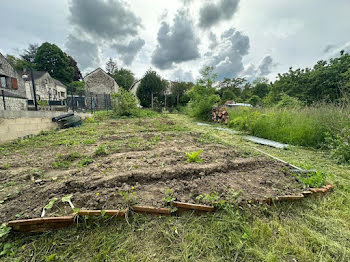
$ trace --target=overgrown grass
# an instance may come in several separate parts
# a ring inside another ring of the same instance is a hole
[[[317,148],[324,147],[326,140],[329,136],[334,136],[339,133],[345,128],[350,128],[350,107],[346,108],[342,108],[332,105],[318,105],[318,106],[299,108],[286,108],[282,109],[272,108],[257,109],[245,108],[237,108],[228,110],[230,119],[229,126],[247,131],[251,134],[260,137],[274,140],[286,143]]]

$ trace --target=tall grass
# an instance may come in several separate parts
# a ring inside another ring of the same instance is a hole
[[[247,131],[251,134],[260,137],[274,140],[286,143],[317,148],[323,147],[328,137],[336,136],[343,130],[350,127],[350,107],[340,107],[329,104],[321,104],[312,107],[296,108],[265,108],[261,109],[243,108],[235,108],[229,110],[230,121],[229,126]]]

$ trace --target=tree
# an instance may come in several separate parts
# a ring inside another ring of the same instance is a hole
[[[36,54],[39,47],[39,45],[37,44],[29,44],[29,47],[23,51],[25,52],[19,56],[24,60],[30,63],[34,63],[35,57]]]
[[[79,81],[83,79],[82,73],[81,72],[76,61],[71,56],[67,55],[70,61],[70,66],[73,67],[74,71],[73,81]]]
[[[162,101],[161,97],[164,93],[165,87],[163,83],[161,78],[156,72],[149,69],[146,73],[144,77],[142,79],[139,87],[137,90],[137,96],[140,100],[140,104],[145,107],[154,107],[154,101],[156,97],[157,101]]]
[[[106,70],[109,75],[113,75],[116,69],[117,69],[117,64],[112,60],[114,59],[110,58],[109,59],[106,64]]]
[[[219,101],[220,97],[216,93],[216,89],[212,86],[215,81],[216,76],[213,72],[213,67],[204,67],[206,68],[200,72],[202,77],[198,80],[196,85],[188,92],[190,99],[189,106],[190,110],[190,114],[195,117],[202,119],[208,119],[210,115],[211,110],[215,103]]]
[[[261,79],[256,79],[253,83],[252,94],[257,96],[261,99],[263,99],[269,93],[269,89],[268,80],[264,78],[259,78]]]
[[[176,98],[176,105],[178,106],[180,102],[182,97],[183,97],[187,90],[189,90],[192,86],[193,88],[193,83],[189,82],[173,82],[171,86],[171,92]]]
[[[129,90],[134,82],[135,81],[134,74],[129,70],[124,68],[120,68],[115,70],[112,76],[118,84],[118,85],[122,87],[126,90]]]
[[[45,71],[49,72],[52,77],[57,79],[66,84],[70,84],[73,80],[74,74],[74,68],[70,64],[70,60],[64,52],[56,45],[45,42],[38,49],[35,56],[34,63],[35,61],[35,66],[37,70]]]
[[[16,70],[21,71],[22,71],[28,68],[33,68],[34,66],[35,65],[31,63],[22,59],[16,57],[11,55],[6,55],[7,62],[8,61]]]
[[[70,92],[73,92],[73,94],[80,95],[84,95],[85,93],[85,83],[81,81],[75,81],[71,82],[68,86],[69,88],[70,89],[66,91]]]

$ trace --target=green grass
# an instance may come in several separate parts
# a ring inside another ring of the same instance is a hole
[[[317,105],[319,106],[300,108],[287,108],[283,109],[271,108],[258,109],[244,108],[237,108],[229,110],[230,121],[229,126],[242,130],[247,131],[251,134],[260,137],[291,144],[319,148],[324,146],[327,137],[336,135],[345,128],[350,128],[350,107],[346,108],[341,108],[331,105]]]
[[[38,234],[10,234],[0,240],[0,260],[5,261],[53,261],[255,261],[350,261],[350,169],[348,165],[339,165],[329,158],[328,152],[297,147],[286,150],[282,150],[255,145],[254,146],[297,166],[316,170],[320,174],[333,174],[326,179],[336,185],[334,192],[321,197],[309,198],[299,202],[282,203],[271,206],[225,206],[218,212],[201,216],[186,214],[179,217],[158,217],[138,215],[131,216],[127,219],[79,220],[79,225],[68,229]],[[198,126],[187,117],[179,115],[170,115],[169,120],[176,122],[176,127],[180,122],[183,129],[202,133],[207,140],[209,132],[212,140],[231,145],[236,150],[245,150],[252,156],[257,154],[251,147],[252,143],[244,141],[238,136],[208,127]],[[215,195],[204,196],[209,202],[217,200]],[[89,127],[95,127],[96,123],[89,123]],[[6,154],[11,150],[5,147]],[[76,130],[87,130],[82,127]]]

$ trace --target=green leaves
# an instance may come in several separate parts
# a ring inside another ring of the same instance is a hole
[[[51,200],[50,201],[44,208],[47,210],[50,210],[52,208],[54,204],[58,199],[56,197]]]
[[[69,194],[71,195],[67,195],[63,197],[62,197],[61,201],[63,202],[67,202],[67,203],[71,201],[71,199],[73,196],[73,194]]]
[[[7,223],[2,223],[0,227],[0,239],[6,236],[11,230],[12,229],[5,224]]]
[[[189,153],[186,153],[187,158],[187,162],[192,162],[199,163],[203,162],[203,158],[202,160],[199,156],[203,151],[204,150],[201,150],[193,152]]]

